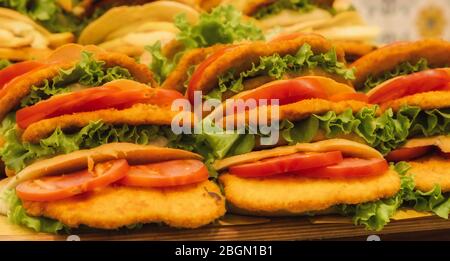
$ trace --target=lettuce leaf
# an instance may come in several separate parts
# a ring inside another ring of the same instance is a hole
[[[17,11],[28,16],[35,21],[41,24],[45,27],[52,32],[74,32],[79,29],[80,19],[71,14],[66,12],[59,6],[55,0],[0,0],[0,7],[4,7],[16,10]]]
[[[161,42],[157,42],[151,46],[147,46],[146,49],[152,56],[152,61],[149,67],[154,72],[156,80],[160,83],[164,82],[169,73],[173,70],[181,56],[189,49],[207,47],[217,44],[225,44],[243,41],[244,40],[264,40],[264,36],[261,30],[253,23],[244,21],[240,12],[231,5],[225,5],[214,8],[210,13],[202,13],[199,18],[197,24],[190,24],[185,15],[182,14],[175,16],[175,25],[180,31],[177,35],[177,40],[183,44],[183,48],[178,53],[174,55],[173,59],[169,59],[162,54],[161,49]]]
[[[92,53],[82,52],[80,61],[72,68],[65,70],[60,70],[59,74],[50,80],[44,80],[44,84],[41,86],[32,86],[29,94],[21,100],[21,107],[27,107],[58,94],[66,93],[71,91],[70,84],[79,84],[85,87],[94,87],[102,85],[107,82],[119,79],[133,79],[128,69],[117,66],[108,68],[105,68],[105,62],[95,60]]]
[[[316,135],[320,132],[324,134],[326,138],[334,138],[344,135],[353,134],[365,141],[368,145],[376,149],[384,155],[404,144],[408,138],[415,137],[442,135],[450,134],[450,109],[444,109],[422,110],[418,107],[412,106],[405,106],[395,113],[391,110],[387,110],[382,115],[376,116],[377,107],[365,108],[354,114],[350,108],[340,114],[330,111],[321,115],[314,114],[307,118],[296,122],[291,122],[287,120],[283,120],[279,125],[280,137],[289,144],[304,143],[311,142]],[[220,158],[238,154],[243,151],[247,152],[253,149],[255,143],[247,142],[243,143],[244,140],[239,138],[243,135],[233,134],[204,133],[199,135],[204,136],[204,142],[215,157]],[[233,148],[242,148],[238,150],[230,150]],[[255,134],[254,140],[260,135]]]
[[[354,205],[347,205],[345,204],[334,207],[340,213],[347,216],[351,216],[355,225],[364,225],[366,229],[371,230],[380,231],[386,224],[390,222],[390,218],[394,215],[397,210],[403,203],[405,197],[413,192],[414,188],[414,179],[410,176],[406,175],[406,173],[410,167],[406,162],[401,162],[390,166],[400,175],[401,183],[401,187],[399,192],[392,197],[371,202]]]
[[[410,130],[409,131],[409,137],[423,136],[428,137],[430,136],[450,134],[450,108],[425,110],[422,110],[418,107],[413,107],[411,106],[402,108],[401,113],[409,116],[412,121]]]
[[[53,233],[57,233],[62,230],[67,228],[61,222],[51,219],[43,217],[37,217],[29,216],[26,212],[25,208],[23,207],[22,202],[17,196],[14,190],[10,190],[5,192],[2,200],[6,201],[9,208],[7,215],[9,222],[26,227],[32,229],[37,232]]]
[[[152,58],[152,62],[149,66],[150,70],[154,73],[154,77],[156,81],[160,84],[164,82],[164,81],[170,73],[175,67],[177,63],[178,59],[169,60],[168,58],[163,55],[162,51],[161,42],[157,40],[157,42],[150,46],[146,46],[145,49],[147,51],[151,54]]]
[[[295,73],[310,69],[320,68],[332,74],[335,74],[349,80],[354,79],[354,68],[347,68],[344,63],[338,62],[334,48],[326,53],[314,54],[309,44],[304,44],[295,55],[288,55],[281,57],[278,53],[271,56],[260,57],[259,65],[253,64],[251,69],[242,72],[236,75],[233,69],[218,77],[218,86],[205,96],[206,99],[221,99],[223,93],[229,90],[235,93],[237,93],[243,90],[243,81],[248,78],[263,75],[267,75],[275,79],[281,79],[286,73]]]
[[[0,150],[0,155],[6,167],[17,172],[35,160],[60,154],[69,153],[81,149],[93,148],[105,144],[115,142],[128,142],[138,144],[147,144],[159,137],[169,137],[170,128],[153,125],[130,126],[125,124],[121,125],[116,125],[106,124],[100,121],[92,122],[77,132],[73,133],[64,133],[61,129],[57,129],[48,137],[40,140],[39,144],[26,143],[22,143],[17,134],[14,114],[9,114],[3,121],[0,130],[3,136],[5,142],[3,146]]]
[[[310,0],[278,0],[273,3],[263,7],[259,8],[257,12],[251,15],[257,19],[261,19],[266,17],[269,16],[277,14],[284,10],[288,9],[289,10],[293,10],[304,13],[309,12],[315,8],[315,5],[312,4]]]
[[[257,26],[250,22],[244,21],[241,13],[231,5],[223,5],[215,8],[209,13],[202,13],[197,24],[191,25],[184,14],[178,15],[175,18],[175,25],[180,31],[176,38],[188,49],[206,47],[221,43],[231,43],[244,40],[248,40],[252,41],[257,40],[265,40],[262,32]]]
[[[340,114],[330,111],[322,115],[312,115],[306,119],[294,123],[290,122],[281,123],[281,136],[290,144],[305,142],[310,142],[316,135],[319,131],[323,132],[326,138],[335,138],[341,135],[355,134],[361,138],[369,145],[375,148],[383,154],[387,154],[388,152],[404,143],[408,136],[408,129],[411,123],[401,115],[401,117],[394,117],[392,111],[388,110],[380,116],[376,116],[376,107],[364,108],[355,114],[349,109]]]
[[[11,66],[11,62],[9,60],[5,59],[0,59],[0,70],[1,70],[9,66],[10,64]]]
[[[435,185],[434,188],[427,192],[423,192],[419,190],[415,190],[413,194],[406,198],[409,204],[413,204],[414,209],[418,211],[430,211],[442,218],[447,219],[449,215],[450,209],[450,199],[449,195],[443,194],[439,185]]]
[[[412,73],[421,71],[429,69],[428,63],[426,59],[422,58],[415,64],[411,64],[409,61],[398,64],[394,69],[385,72],[378,76],[369,75],[364,83],[364,87],[363,92],[367,92],[382,83],[390,79],[394,78],[398,76],[407,75]]]

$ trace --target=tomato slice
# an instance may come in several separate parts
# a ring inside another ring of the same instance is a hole
[[[388,164],[386,160],[382,159],[371,159],[349,158],[344,158],[344,160],[339,163],[335,165],[304,170],[293,172],[291,173],[297,175],[304,177],[319,178],[356,178],[380,175],[384,173],[389,169]]]
[[[201,63],[199,64],[191,76],[187,89],[187,93],[189,101],[193,104],[194,102],[194,92],[198,90],[198,84],[203,75],[204,72],[208,66],[221,57],[226,53],[236,47],[236,45],[232,45],[234,46],[228,46],[220,49],[211,55]]]
[[[200,160],[173,160],[162,162],[143,165],[131,166],[127,174],[120,182],[120,184],[128,186],[149,187],[168,187],[192,184],[201,182],[207,180],[209,176],[206,166]]]
[[[426,154],[430,152],[433,148],[433,146],[424,146],[422,147],[407,148],[403,148],[397,149],[392,151],[385,157],[387,161],[397,162],[407,160],[411,160],[417,158]]]
[[[6,84],[10,82],[17,77],[25,74],[38,68],[45,66],[45,64],[41,62],[35,61],[23,61],[25,62],[16,63],[9,66],[0,71],[0,89],[2,89]]]
[[[442,90],[448,90],[448,85],[450,81],[450,74],[442,69],[433,69],[419,72],[404,76],[397,77],[388,81],[377,87],[376,87],[367,93],[370,103],[380,103],[400,98],[406,96],[424,92]]]
[[[258,106],[261,99],[268,101],[272,99],[278,99],[279,105],[283,105],[292,103],[306,99],[314,98],[318,98],[327,99],[327,94],[324,89],[319,82],[312,78],[305,77],[305,78],[300,77],[300,78],[291,79],[287,80],[282,80],[271,82],[248,92],[238,97],[244,100],[252,99],[256,99]]]
[[[359,101],[367,103],[369,102],[368,96],[366,94],[362,93],[338,93],[340,94],[336,94],[329,97],[328,100],[336,102],[350,100]]]
[[[333,152],[315,153],[297,153],[290,155],[277,157],[230,167],[229,172],[234,175],[242,177],[262,177],[288,173],[301,170],[323,167],[337,164],[343,160],[342,152],[338,151],[331,151]]]
[[[131,88],[127,88],[127,86],[117,85],[111,83],[101,87],[97,87],[83,90],[67,94],[59,95],[25,108],[20,109],[16,113],[16,118],[18,126],[23,129],[27,128],[32,123],[45,119],[73,113],[92,111],[111,108],[120,109],[128,108],[138,103],[154,104],[163,107],[170,106],[173,101],[177,99],[184,99],[183,95],[177,91],[165,89],[153,88],[140,84],[140,88],[135,87]]]
[[[25,181],[16,187],[16,192],[18,197],[23,200],[34,201],[53,201],[71,197],[85,192],[90,191],[104,187],[121,179],[126,175],[129,168],[128,162],[124,159],[95,164],[93,171],[84,170],[69,174],[56,176],[49,176],[34,180]]]

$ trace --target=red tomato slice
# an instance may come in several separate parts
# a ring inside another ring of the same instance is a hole
[[[267,100],[276,99],[279,101],[279,105],[283,105],[297,102],[306,99],[314,98],[318,98],[327,99],[327,94],[326,92],[319,82],[312,78],[299,78],[294,78],[296,79],[282,80],[276,81],[269,83],[243,94],[238,98],[245,100],[249,99],[253,99],[257,100],[259,105],[260,98],[261,99]]]
[[[170,106],[173,101],[177,99],[184,99],[182,94],[173,90],[146,87],[138,88],[131,88],[127,89],[123,86],[117,86],[110,84],[100,87],[92,88],[67,94],[55,96],[49,99],[28,107],[20,109],[16,113],[16,118],[18,126],[23,129],[27,128],[32,123],[45,119],[73,113],[92,111],[111,108],[120,109],[128,108],[135,104],[140,103],[154,104],[163,107]]]
[[[235,48],[236,46],[234,45],[232,46],[228,46],[220,49],[211,55],[201,63],[199,64],[192,75],[187,88],[187,93],[189,101],[193,104],[194,102],[194,92],[198,90],[198,84],[203,75],[204,72],[208,66],[221,57],[227,52]]]
[[[244,177],[262,177],[288,173],[301,170],[323,167],[337,164],[343,160],[342,152],[338,151],[332,151],[334,152],[314,153],[297,153],[290,155],[266,159],[259,161],[230,167],[229,172],[237,176]]]
[[[369,102],[368,96],[366,94],[362,93],[339,93],[341,94],[336,94],[329,97],[328,100],[336,102],[350,100],[359,101],[367,103]]]
[[[0,70],[0,89],[2,89],[6,84],[10,82],[17,77],[27,73],[41,67],[45,66],[45,64],[37,61],[23,61],[25,62],[16,63],[9,66],[2,70]]]
[[[143,165],[131,166],[127,174],[120,182],[120,184],[128,186],[149,187],[167,187],[185,185],[197,183],[207,180],[209,176],[206,166],[200,160],[173,160],[162,162]]]
[[[344,158],[343,161],[335,165],[293,172],[292,174],[298,175],[303,177],[320,178],[357,178],[371,176],[380,175],[384,173],[388,170],[388,162],[384,159],[371,159],[349,158]]]
[[[417,158],[426,154],[432,150],[434,146],[425,146],[421,147],[407,148],[403,148],[397,149],[392,151],[385,157],[387,161],[397,162],[407,160],[411,160]]]
[[[450,74],[441,69],[433,69],[419,72],[404,76],[401,76],[388,81],[380,86],[375,88],[367,93],[370,103],[380,103],[400,98],[406,96],[424,92],[442,90],[448,89],[448,84],[450,81]]]
[[[93,172],[86,170],[64,175],[43,177],[39,179],[26,181],[20,184],[16,188],[16,192],[18,197],[23,200],[34,201],[53,201],[71,197],[85,192],[90,191],[104,187],[121,179],[126,175],[129,168],[128,162],[124,159],[95,164]]]

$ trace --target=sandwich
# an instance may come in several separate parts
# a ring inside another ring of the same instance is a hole
[[[368,205],[373,202],[379,202],[386,198],[395,196],[401,188],[401,180],[399,175],[393,168],[389,168],[388,163],[379,152],[369,146],[349,140],[337,139],[330,139],[311,143],[303,143],[250,152],[245,154],[229,157],[215,162],[214,166],[222,173],[219,179],[224,189],[229,211],[240,214],[270,216],[287,216],[333,212],[333,207],[345,205]],[[375,220],[374,215],[370,219]],[[369,223],[369,220],[361,220]]]
[[[183,147],[182,138],[171,131],[170,125],[180,111],[170,109],[174,99],[186,99],[177,91],[158,88],[147,67],[122,54],[108,53],[97,47],[70,45],[61,47],[44,60],[36,62],[39,66],[12,79],[3,86],[3,99],[10,97],[3,110],[5,114],[1,127],[3,144],[0,153],[10,176],[1,191],[2,198],[1,213],[7,215],[11,222],[43,232],[56,232],[66,228],[85,227],[103,229],[114,229],[139,226],[148,223],[161,223],[180,228],[193,228],[209,224],[225,213],[224,200],[217,185],[209,180],[209,172],[200,155],[179,148]]]
[[[142,142],[149,141],[158,133],[158,129],[142,130],[131,127],[147,123],[170,124],[174,111],[160,109],[169,107],[172,101],[183,96],[175,91],[158,89],[153,80],[152,75],[146,66],[135,62],[132,58],[116,53],[108,53],[95,47],[89,46],[67,45],[57,50],[45,60],[20,63],[12,65],[1,71],[3,83],[0,96],[2,127],[2,158],[10,175],[19,171],[27,165],[41,157],[50,156],[55,153],[66,153],[77,149],[80,144],[90,147],[102,142],[122,136],[126,139],[135,139]],[[116,129],[112,125],[129,123],[131,125]],[[106,135],[93,137],[88,135]]]
[[[203,157],[218,173],[229,207],[229,212],[250,215],[279,216],[337,212],[352,216],[356,224],[363,224],[369,228],[379,230],[387,223],[401,205],[410,183],[402,165],[389,167],[383,156],[398,145],[405,133],[392,131],[403,123],[400,119],[392,118],[389,113],[381,113],[378,107],[368,103],[366,95],[355,91],[349,83],[348,77],[353,71],[345,65],[342,52],[322,37],[315,35],[306,35],[288,41],[265,43],[260,42],[233,46],[205,68],[198,66],[204,70],[196,89],[209,96],[209,91],[222,81],[221,73],[234,69],[227,77],[233,79],[233,86],[254,80],[254,86],[223,93],[228,99],[202,120],[202,127],[209,125],[213,127],[195,135],[197,146],[203,148]],[[249,106],[242,111],[226,110],[234,101],[248,101],[254,99],[257,106]],[[277,99],[278,104],[262,104],[257,101]],[[328,164],[338,171],[329,172],[328,167],[314,165],[315,163]],[[259,73],[249,73],[245,68]],[[239,126],[240,118],[245,123]],[[325,56],[327,62],[320,62]],[[280,63],[285,59],[290,62]],[[311,160],[317,156],[317,161]]]
[[[64,44],[69,43],[74,41],[74,36],[71,32],[55,33],[51,32],[25,15],[14,10],[0,7],[0,60],[3,67],[8,64],[11,63],[35,59],[41,59],[49,55],[52,49],[56,48]]]
[[[197,10],[185,4],[172,1],[142,1],[148,3],[140,5],[121,5],[109,9],[103,14],[89,23],[82,31],[78,39],[78,43],[85,45],[90,44],[94,44],[108,51],[120,52],[132,56],[139,57],[144,51],[145,45],[152,45],[159,40],[163,45],[175,39],[175,37],[179,30],[175,24],[177,15],[182,15],[190,24],[198,22],[199,14]]]
[[[296,38],[282,41],[256,42],[212,47],[200,53],[204,61],[194,64],[196,60],[186,56],[181,58],[180,62],[162,85],[162,88],[172,88],[182,91],[186,89],[186,95],[192,103],[196,91],[200,91],[204,100],[215,99],[222,101],[246,90],[252,89],[275,80],[295,78],[299,76],[309,75],[329,77],[341,83],[348,83],[353,77],[353,70],[346,67],[343,51],[321,36],[314,34],[307,34]]]
[[[381,48],[357,60],[353,65],[356,69],[355,87],[366,92],[370,103],[378,104],[380,108],[402,122],[398,127],[396,131],[407,133],[385,158],[390,161],[406,161],[410,166],[409,174],[414,177],[416,192],[411,201],[415,202],[417,210],[432,211],[441,217],[448,218],[450,200],[447,193],[450,191],[448,169],[450,162],[446,154],[450,152],[448,122],[450,75],[450,43],[446,41],[429,39],[412,42],[395,43]],[[415,196],[429,198],[428,204],[423,204],[423,200],[417,200]]]
[[[1,206],[2,214],[6,214],[10,222],[30,228],[40,232],[56,233],[63,230],[80,228],[105,229],[136,228],[148,223],[159,223],[178,228],[196,228],[210,223],[225,214],[225,202],[218,185],[208,180],[208,171],[198,154],[182,150],[160,147],[119,142],[106,144],[92,149],[80,150],[39,161],[28,166],[17,174],[15,178],[8,179],[1,190],[2,196]]]

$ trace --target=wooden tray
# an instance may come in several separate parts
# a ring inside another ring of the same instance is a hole
[[[125,230],[113,231],[81,232],[76,234],[82,240],[195,240],[218,240],[222,241],[239,240],[306,240],[356,238],[366,237],[370,235],[394,235],[400,233],[412,233],[407,238],[412,239],[421,232],[443,233],[448,234],[450,227],[450,221],[432,216],[415,217],[409,214],[407,218],[401,217],[394,220],[381,231],[368,231],[361,227],[354,226],[348,218],[328,216],[310,218],[306,217],[284,218],[258,218],[227,215],[215,224],[200,228],[191,230],[175,229],[163,226],[150,225],[134,231]],[[0,240],[67,240],[68,235],[53,235],[34,232],[8,223],[5,217],[0,217]]]

